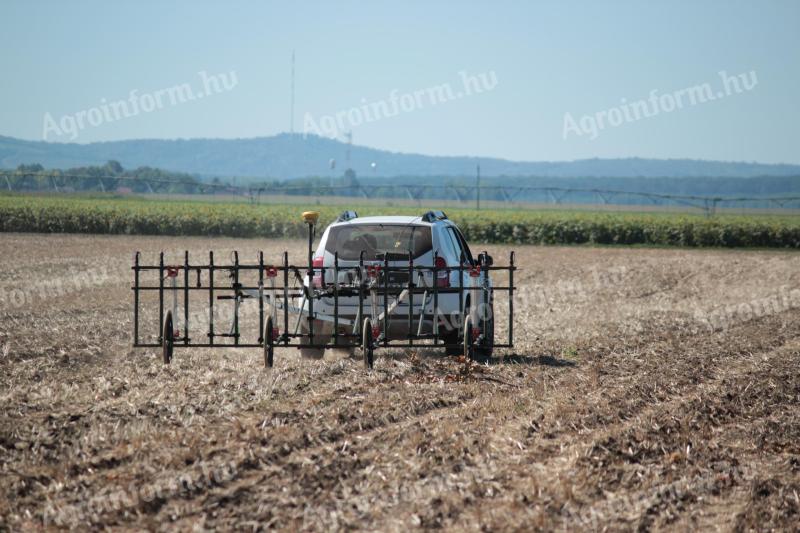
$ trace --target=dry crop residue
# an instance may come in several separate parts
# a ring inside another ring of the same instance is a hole
[[[378,352],[374,371],[366,373],[359,359],[333,352],[321,361],[300,360],[295,350],[277,350],[274,370],[264,371],[260,351],[176,350],[173,365],[164,366],[157,351],[131,349],[131,252],[137,248],[152,256],[163,247],[177,259],[184,246],[197,254],[213,248],[222,259],[234,248],[247,260],[260,249],[276,260],[284,249],[302,258],[303,242],[266,240],[2,234],[0,238],[0,317],[0,530],[46,525],[149,528],[236,527],[403,530],[416,526],[467,529],[545,528],[550,529],[792,529],[800,522],[800,310],[783,296],[800,287],[800,257],[796,253],[735,251],[518,247],[516,348],[488,366],[475,367],[427,350]],[[506,262],[507,247],[489,246],[498,264]]]

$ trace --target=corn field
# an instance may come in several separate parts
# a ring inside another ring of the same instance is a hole
[[[663,213],[592,213],[573,211],[550,211],[494,209],[482,210],[455,209],[447,211],[450,218],[456,222],[470,241],[499,244],[575,244],[715,247],[800,248],[800,217],[771,215],[721,215],[711,218]],[[225,236],[234,237],[293,238],[304,236],[306,230],[300,218],[301,205],[248,205],[229,203],[102,197],[65,197],[5,195],[0,197],[0,231],[9,232]],[[420,209],[408,207],[382,207],[374,205],[364,207],[352,206],[362,216],[377,214],[421,215]],[[322,226],[335,219],[343,207],[317,206]]]

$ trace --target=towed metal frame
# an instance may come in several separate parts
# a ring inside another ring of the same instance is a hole
[[[466,357],[473,358],[480,347],[513,348],[515,253],[510,252],[508,266],[493,266],[484,251],[475,266],[461,264],[456,267],[437,267],[434,254],[434,266],[416,266],[409,252],[406,266],[390,266],[388,256],[381,261],[365,261],[363,251],[357,266],[341,267],[337,252],[333,266],[314,267],[311,246],[313,239],[313,225],[309,223],[309,251],[307,265],[290,264],[288,252],[284,252],[280,265],[265,264],[263,252],[259,252],[256,264],[240,263],[238,252],[233,252],[231,264],[215,264],[214,252],[209,252],[207,263],[191,264],[188,250],[181,265],[167,265],[162,251],[156,265],[142,264],[140,251],[135,253],[133,268],[133,347],[162,348],[164,364],[171,362],[174,347],[221,348],[263,348],[265,366],[272,367],[275,348],[358,348],[363,351],[365,366],[372,368],[374,348],[451,347],[440,334],[439,296],[443,294],[459,294],[459,333]],[[477,317],[476,305],[466,312],[464,304],[472,291],[490,291],[486,301],[494,301],[493,292],[508,293],[508,336],[504,343],[484,338],[487,316]],[[141,338],[140,313],[142,294],[158,292],[159,326],[157,342],[147,342]],[[259,331],[257,342],[242,342],[239,326],[239,306],[247,298],[258,299]],[[205,332],[192,330],[190,318],[190,303],[199,301],[192,295],[206,293],[208,326]],[[232,300],[233,309],[230,333],[215,330],[214,309],[223,300]],[[489,287],[478,283],[481,272],[508,272],[508,285]],[[339,299],[358,297],[357,312],[354,320],[339,316]],[[333,330],[327,342],[315,342],[315,320],[333,322]],[[388,322],[406,318],[408,330],[402,339],[391,338]],[[438,287],[437,273],[458,271],[458,286]],[[314,303],[323,298],[333,300],[334,314],[327,315],[314,311]],[[158,272],[158,284],[143,284],[141,279],[144,272]],[[244,285],[240,281],[244,274],[257,272],[257,285]],[[407,282],[395,284],[389,282],[393,273],[408,275]],[[402,302],[408,300],[406,317],[394,313]],[[340,273],[349,271],[353,283],[340,283]],[[179,314],[183,315],[184,331],[173,327]],[[430,319],[432,332],[422,334],[422,323]],[[230,281],[227,285],[217,282],[220,273],[225,273]],[[419,313],[414,314],[416,295],[422,296]],[[334,282],[325,284],[326,272],[333,271]],[[314,287],[315,274],[321,275],[322,287]],[[297,315],[297,321],[292,331],[289,315]],[[308,321],[306,331],[299,331],[302,318]],[[424,283],[426,272],[431,274],[431,284]],[[464,273],[470,274],[470,284],[464,284]],[[425,313],[428,302],[432,303],[432,313]],[[341,326],[349,326],[350,333],[340,332]],[[178,305],[178,294],[182,294],[182,306]],[[167,306],[167,296],[171,296],[171,305]],[[297,282],[298,286],[290,286],[290,280]],[[367,306],[371,312],[365,316]]]

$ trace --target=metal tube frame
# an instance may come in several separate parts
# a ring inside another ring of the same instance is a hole
[[[462,281],[465,270],[463,263],[456,268],[444,267],[449,276],[457,270],[459,279],[457,286],[439,287],[437,274],[443,269],[437,267],[435,252],[433,266],[417,266],[410,253],[406,266],[389,266],[388,256],[370,266],[379,266],[380,271],[373,287],[368,291],[370,276],[365,275],[368,266],[361,252],[357,267],[340,267],[338,253],[334,256],[333,283],[327,283],[324,266],[319,269],[323,281],[321,289],[313,286],[314,268],[310,261],[307,267],[308,286],[296,288],[289,287],[290,272],[297,272],[301,267],[289,264],[288,252],[284,252],[282,266],[273,267],[283,283],[270,292],[270,305],[283,314],[283,320],[274,321],[275,329],[282,323],[283,331],[275,341],[285,347],[310,348],[361,347],[363,340],[364,303],[372,291],[377,291],[378,297],[383,299],[381,324],[374,324],[381,332],[375,346],[404,348],[445,346],[440,330],[439,300],[441,294],[457,294],[463,323],[465,308],[465,292],[473,288]],[[264,335],[264,283],[265,265],[262,251],[256,264],[240,264],[237,252],[231,265],[215,265],[213,252],[209,252],[208,265],[191,265],[188,252],[184,253],[184,265],[173,267],[165,264],[162,251],[157,265],[141,264],[141,253],[135,252],[133,267],[133,347],[159,347],[164,337],[165,292],[183,292],[184,330],[175,347],[229,347],[250,348],[263,347],[268,340]],[[191,342],[197,334],[189,336],[189,305],[191,291],[206,291],[208,295],[209,315],[207,342]],[[483,272],[508,272],[508,284],[491,287],[492,292],[508,292],[508,337],[506,343],[493,343],[495,348],[513,348],[515,254],[511,252],[508,266],[480,266]],[[143,342],[141,327],[141,294],[158,290],[159,312],[158,342]],[[332,298],[334,308],[332,342],[314,343],[313,321],[319,316],[314,313],[314,300]],[[239,329],[239,302],[252,297],[259,298],[259,323],[256,343],[242,341]],[[233,329],[231,334],[215,333],[214,312],[215,300],[234,300]],[[357,311],[351,333],[340,333],[339,299],[343,297],[358,298]],[[297,309],[292,310],[293,300],[299,299],[307,294],[307,317],[310,331],[290,333],[289,314],[296,314]],[[408,325],[408,333],[400,338],[390,339],[389,321],[404,318]],[[406,316],[389,313],[390,299],[398,300],[404,291],[407,295],[408,310]],[[183,284],[172,287],[165,286],[165,274],[171,269],[184,270]],[[240,284],[240,273],[254,270],[258,272],[258,286]],[[227,271],[232,281],[230,286],[214,284],[216,271]],[[418,334],[413,321],[431,319],[430,333]],[[356,283],[344,286],[339,282],[341,271],[353,271]],[[158,272],[158,285],[142,284],[142,273]],[[408,275],[408,281],[390,284],[390,276],[397,273]],[[432,285],[415,283],[415,275],[424,280],[427,273],[431,274]],[[190,286],[190,269],[197,272],[197,283]],[[426,312],[427,296],[431,296],[433,307],[431,314]],[[422,295],[422,308],[414,309],[416,295]],[[233,337],[233,342],[224,343],[216,340],[221,337]],[[208,284],[202,284],[202,272],[207,272]],[[302,342],[302,337],[307,337],[309,342]],[[421,345],[420,340],[432,341]]]

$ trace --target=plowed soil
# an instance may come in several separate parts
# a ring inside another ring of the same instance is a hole
[[[265,371],[260,350],[176,349],[173,364],[163,365],[159,349],[132,349],[131,252],[141,249],[150,263],[161,248],[178,263],[177,247],[199,254],[212,249],[223,259],[235,248],[245,258],[255,258],[257,249],[276,262],[284,249],[301,259],[303,242],[223,239],[1,234],[0,239],[0,471],[0,530],[57,527],[133,529],[273,528],[291,530],[442,528],[464,530],[546,529],[551,530],[798,530],[800,509],[800,290],[800,254],[783,252],[563,247],[517,247],[515,348],[500,352],[489,365],[470,365],[430,350],[378,351],[374,370],[366,373],[358,356],[332,351],[322,361],[301,359],[296,350],[277,350],[274,370]],[[509,247],[487,246],[498,264],[506,264]],[[154,301],[144,301],[144,318],[153,319]]]

